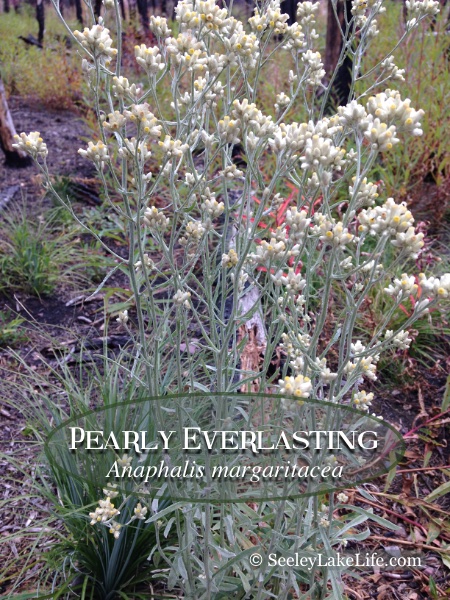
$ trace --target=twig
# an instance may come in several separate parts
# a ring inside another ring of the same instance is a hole
[[[410,436],[418,430],[423,427],[435,421],[441,417],[450,413],[450,408],[445,411],[439,414],[425,422],[415,427],[406,433],[403,437],[406,438]]]
[[[450,465],[445,465],[443,466],[425,467],[410,469],[404,469],[396,471],[396,474],[407,473],[411,473],[419,471],[428,471],[439,470],[450,469]]]
[[[366,503],[372,506],[383,510],[388,513],[393,515],[412,525],[421,529],[427,535],[427,531],[425,527],[419,523],[412,520],[407,517],[396,512],[379,504],[377,504],[368,500],[363,497],[358,495],[358,500]]]
[[[371,535],[369,539],[370,539],[392,543],[397,543],[401,545],[412,546],[417,547],[421,549],[428,550],[434,552],[443,552],[443,550],[437,547],[434,547],[420,542],[416,542],[405,540],[401,540],[397,538],[391,538],[383,536]]]

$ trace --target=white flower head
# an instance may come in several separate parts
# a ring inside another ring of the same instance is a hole
[[[37,160],[37,158],[45,158],[48,154],[48,150],[46,145],[41,137],[39,132],[30,132],[28,135],[23,132],[19,135],[15,135],[14,138],[15,142],[13,145],[13,147],[29,154],[33,159]]]

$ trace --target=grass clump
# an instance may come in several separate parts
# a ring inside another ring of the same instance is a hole
[[[26,321],[22,317],[13,315],[9,309],[0,311],[0,347],[13,346],[23,341],[26,337],[21,325]]]
[[[144,419],[150,434],[152,430],[152,418],[145,403],[140,403],[141,410],[132,408],[132,402],[145,396],[145,392],[122,374],[113,362],[118,357],[104,357],[104,362],[89,368],[83,366],[75,373],[62,361],[57,370],[45,362],[45,374],[33,370],[18,355],[14,355],[24,372],[20,382],[14,384],[2,383],[1,389],[7,399],[6,404],[19,405],[27,421],[26,434],[34,440],[29,442],[29,453],[36,457],[39,466],[30,473],[20,458],[8,457],[13,468],[6,479],[17,481],[24,477],[27,482],[27,497],[22,499],[25,504],[22,534],[27,536],[36,553],[21,564],[12,556],[0,568],[0,584],[12,583],[7,598],[19,599],[31,565],[40,564],[37,597],[69,599],[76,597],[104,600],[148,598],[149,579],[158,586],[157,578],[149,577],[149,570],[157,570],[158,556],[173,543],[173,534],[160,533],[158,522],[148,522],[147,508],[142,511],[145,518],[135,516],[140,514],[139,498],[132,495],[126,496],[123,488],[116,490],[114,485],[104,489],[102,473],[109,469],[114,452],[73,453],[65,440],[65,427],[47,444],[48,437],[56,428],[72,421],[69,417],[78,415],[91,430],[113,429],[117,433],[128,424],[139,429]],[[106,527],[90,522],[101,497],[108,498],[118,511],[115,520],[117,526],[127,522],[119,537],[113,536]],[[41,497],[39,512],[34,509],[36,526],[29,532],[25,523],[28,504],[35,497]],[[162,511],[169,504],[163,495],[154,506]],[[42,544],[43,537],[52,539],[52,544]],[[99,411],[91,408],[100,405],[109,408]],[[6,545],[17,533],[2,540]],[[81,366],[87,359],[82,355]]]
[[[92,280],[97,281],[106,266],[104,257],[98,248],[88,243],[83,243],[78,236],[78,228],[65,228],[60,213],[60,209],[47,211],[37,217],[30,217],[24,207],[18,207],[7,214],[0,229],[0,246],[2,253],[0,260],[0,291],[7,294],[19,292],[37,296],[46,296],[52,294],[58,286],[73,289],[87,288]]]
[[[77,60],[73,60],[71,49],[67,47],[63,28],[55,18],[54,14],[50,10],[46,16],[46,34],[43,49],[26,44],[19,36],[26,37],[37,28],[36,19],[23,6],[21,14],[12,13],[2,14],[0,21],[0,65],[2,77],[8,93],[31,99],[40,103],[47,108],[60,110],[73,109],[77,106],[82,98],[82,89],[83,83],[81,69]]]

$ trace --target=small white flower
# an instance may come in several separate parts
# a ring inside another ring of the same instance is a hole
[[[134,84],[130,85],[128,79],[122,76],[114,76],[112,88],[115,95],[116,96],[121,98],[128,97],[134,100],[140,95],[141,89]]]
[[[82,32],[76,30],[73,32],[75,37],[80,43],[85,48],[92,54],[94,58],[107,65],[111,62],[111,59],[117,55],[117,49],[112,47],[112,40],[109,33],[109,30],[99,23],[95,25],[90,29],[86,27]]]
[[[364,133],[365,138],[371,143],[373,149],[380,151],[386,151],[392,149],[394,145],[400,141],[396,136],[396,129],[394,125],[389,126],[378,118],[368,122],[370,123]]]
[[[35,159],[39,157],[44,158],[48,155],[48,150],[46,145],[41,137],[39,132],[30,132],[28,135],[23,132],[19,135],[15,135],[14,138],[15,142],[13,145],[13,147],[23,151],[30,155]]]
[[[120,311],[116,320],[117,322],[123,326],[125,326],[128,322],[129,321],[128,312],[127,310],[123,310],[125,311]]]
[[[405,273],[401,275],[401,279],[395,278],[392,284],[385,288],[385,292],[389,295],[394,296],[399,299],[415,293],[417,292],[418,286],[414,276],[409,276]]]
[[[154,75],[158,73],[164,69],[165,65],[159,49],[157,46],[149,48],[144,44],[139,45],[141,46],[136,45],[134,49],[135,51],[136,62],[146,70],[149,75]]]
[[[82,157],[92,160],[97,167],[101,169],[105,166],[105,162],[109,160],[108,148],[103,142],[99,141],[95,143],[91,141],[87,143],[88,145],[87,149],[79,149],[78,152]]]
[[[368,411],[374,397],[374,393],[368,393],[362,390],[353,395],[353,402],[357,408],[366,411]]]
[[[178,290],[173,297],[173,300],[176,305],[181,306],[185,306],[186,308],[190,308],[190,303],[191,293],[186,291]]]
[[[394,337],[392,329],[385,332],[385,338],[387,341],[391,341],[394,346],[402,350],[408,350],[413,339],[408,337],[408,332],[403,330],[399,331]]]
[[[155,264],[148,254],[144,254],[143,257],[143,262],[139,259],[134,265],[136,273],[141,273],[144,269],[148,271],[155,269]]]
[[[120,537],[121,524],[118,523],[114,521],[113,520],[110,524],[110,528],[109,531],[112,535],[113,533],[114,538],[117,539]]]
[[[274,106],[276,111],[280,111],[288,105],[290,101],[290,98],[283,92],[280,93],[276,95],[276,102]]]
[[[188,144],[184,144],[179,140],[174,140],[168,135],[166,135],[164,141],[159,141],[158,143],[167,158],[173,158],[171,157],[179,158],[183,156],[184,152],[186,152],[189,148]]]
[[[312,386],[310,378],[306,377],[302,375],[298,375],[295,377],[290,377],[288,376],[283,379],[279,380],[280,392],[284,394],[296,396],[299,398],[308,398],[312,390]]]
[[[222,257],[222,266],[229,268],[231,268],[237,265],[238,261],[238,256],[236,252],[232,247],[227,254],[223,254]]]
[[[169,219],[159,210],[155,206],[148,208],[144,211],[143,221],[144,225],[159,231],[164,232],[168,228],[169,224]]]
[[[143,507],[139,501],[134,510],[134,515],[137,519],[142,520],[144,520],[146,515],[148,511],[147,507]]]
[[[342,493],[337,494],[337,500],[341,503],[345,504],[349,499],[349,498],[345,493],[341,492]]]

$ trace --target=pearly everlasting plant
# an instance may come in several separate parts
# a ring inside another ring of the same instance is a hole
[[[116,317],[133,339],[130,373],[154,396],[198,391],[223,393],[250,390],[295,397],[282,405],[287,415],[294,415],[305,398],[316,398],[369,411],[375,395],[364,388],[377,379],[377,365],[383,352],[405,350],[412,343],[407,331],[419,317],[449,301],[450,274],[435,277],[414,272],[414,263],[426,243],[405,203],[384,196],[380,186],[371,179],[376,162],[397,144],[414,143],[414,136],[421,136],[424,112],[388,85],[404,78],[390,54],[370,73],[361,72],[362,58],[377,37],[377,17],[385,10],[382,0],[353,1],[346,49],[353,61],[353,81],[348,102],[325,116],[331,84],[326,85],[316,29],[318,3],[300,2],[297,11],[298,21],[290,26],[278,0],[258,2],[247,24],[235,18],[229,8],[216,5],[213,0],[181,1],[176,7],[177,35],[166,18],[152,16],[150,26],[157,42],[151,48],[143,44],[135,47],[136,67],[140,69],[139,84],[121,74],[121,23],[117,4],[100,22],[73,34],[85,59],[83,65],[99,119],[99,137],[78,152],[94,165],[105,187],[106,202],[121,220],[129,242],[127,257],[120,256],[99,239],[128,276],[133,296],[129,307]],[[216,515],[212,508],[184,508],[185,534],[171,566],[171,583],[183,587],[186,598],[213,598],[217,592],[214,574],[242,549],[234,537],[233,519],[246,519],[237,508],[223,517],[217,537],[208,529]],[[352,533],[339,534],[341,524],[333,518],[333,498],[325,508],[308,499],[282,505],[287,525],[277,517],[269,547],[279,535],[290,550],[314,543],[324,534],[334,548],[352,539]],[[290,64],[289,77],[273,98],[270,113],[262,110],[263,77],[274,59]],[[370,331],[364,331],[359,319],[368,298],[380,288],[386,297],[386,317]],[[51,188],[46,161],[47,149],[37,132],[17,137],[17,145],[37,160]],[[252,579],[245,563],[236,563],[247,598],[273,598],[266,578]],[[95,527],[106,523],[115,539],[122,535],[110,494],[90,516]],[[408,31],[437,11],[437,2],[414,0],[406,3],[409,12]],[[257,317],[260,358],[243,367],[242,352]],[[236,406],[212,406],[212,426],[218,428],[236,416]],[[341,598],[339,578],[330,578],[334,595],[327,596],[326,577],[318,593],[313,574],[309,581],[317,598]],[[285,571],[276,586],[278,598],[286,598],[299,584]],[[303,105],[304,122],[292,121],[288,115],[299,102]],[[275,355],[281,358],[275,377],[268,374]],[[408,314],[394,331],[390,325],[393,316]],[[110,181],[122,202],[114,202],[108,193]],[[147,509],[139,504],[134,519],[145,518]],[[366,90],[357,96],[354,85],[366,81]],[[288,184],[295,190],[284,210]],[[304,534],[289,543],[293,528]],[[411,272],[397,275],[405,264]],[[236,165],[236,151],[243,159]],[[163,413],[154,416],[164,423]]]

